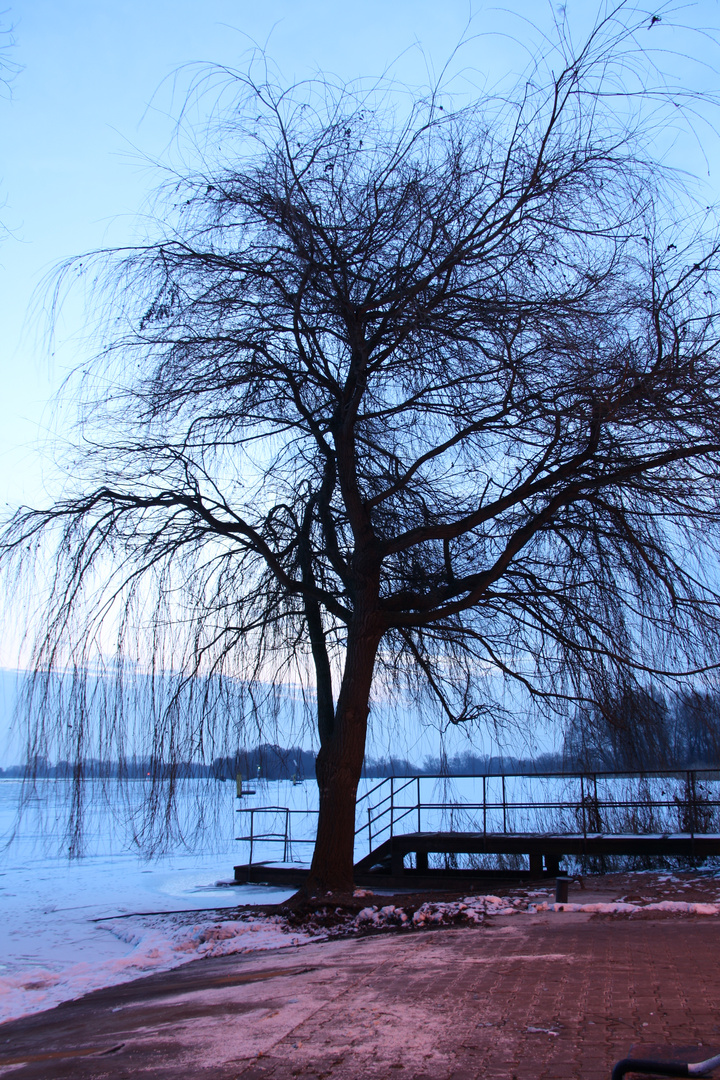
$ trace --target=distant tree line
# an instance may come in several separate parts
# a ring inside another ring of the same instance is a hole
[[[507,755],[482,755],[469,751],[448,757],[426,757],[422,764],[393,755],[366,758],[362,771],[365,778],[425,775],[487,775],[499,773],[533,774],[547,772],[598,770],[648,771],[667,768],[720,767],[720,693],[689,691],[670,702],[653,688],[639,692],[633,689],[576,711],[567,724],[562,751],[531,757]],[[176,779],[207,778],[222,781],[235,780],[238,774],[246,781],[261,780],[315,779],[315,753],[308,749],[265,743],[205,762],[179,761],[170,766],[142,757],[129,757],[120,766],[117,761],[89,759],[79,764],[61,760],[53,763],[40,754],[28,762],[0,769],[0,778],[77,779],[79,771],[83,779],[123,778],[140,780],[172,774]]]
[[[235,780],[239,774],[247,783],[259,779],[272,780],[314,780],[315,752],[298,747],[286,747],[267,743],[230,755],[215,758],[211,763],[179,762],[172,765],[173,776],[178,779],[207,778],[223,781]],[[426,757],[422,765],[394,755],[366,759],[363,769],[363,777],[377,779],[393,776],[487,774],[503,772],[528,773],[562,770],[563,764],[562,754],[545,754],[535,758],[479,755],[467,752],[449,757]],[[168,776],[169,766],[143,758],[130,758],[120,766],[116,761],[92,759],[82,762],[82,777],[89,780],[121,777],[131,780],[157,779],[159,773]],[[0,778],[77,779],[78,765],[67,761],[50,762],[46,757],[39,755],[29,762],[0,769]]]
[[[563,754],[546,753],[533,758],[524,758],[508,755],[480,755],[470,752],[466,752],[448,757],[426,757],[421,766],[403,758],[392,756],[366,760],[363,770],[363,775],[368,778],[397,776],[476,775],[487,775],[501,773],[534,774],[545,772],[561,771],[563,767]]]
[[[643,691],[632,690],[600,700],[588,708],[576,710],[566,730],[562,757],[564,770],[574,770],[592,768],[637,771],[671,768],[711,767],[720,766],[720,692],[687,691],[669,702],[662,694],[651,688]]]
[[[250,749],[243,749],[235,754],[216,758],[211,762],[178,761],[171,764],[142,757],[129,757],[120,764],[116,761],[91,758],[80,763],[61,760],[53,764],[45,756],[37,755],[28,762],[0,769],[0,778],[77,779],[79,771],[83,779],[121,778],[132,780],[154,779],[171,776],[176,779],[195,779],[208,778],[220,781],[235,780],[239,773],[245,781],[259,777],[272,780],[314,777],[315,752],[298,747],[285,748],[278,745],[265,743]]]

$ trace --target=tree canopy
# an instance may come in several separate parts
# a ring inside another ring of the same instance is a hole
[[[105,314],[97,358],[78,374],[79,434],[64,493],[49,509],[19,510],[4,533],[5,558],[31,568],[33,551],[57,544],[34,654],[36,718],[42,714],[53,672],[74,670],[75,688],[59,716],[78,709],[100,656],[111,657],[100,726],[122,752],[129,662],[163,681],[163,691],[142,723],[159,762],[205,753],[233,734],[220,690],[225,675],[240,682],[246,717],[269,699],[266,689],[304,681],[317,716],[320,816],[311,887],[346,887],[351,883],[355,800],[374,681],[428,704],[452,723],[480,723],[496,714],[503,682],[546,710],[631,687],[707,671],[716,663],[720,609],[717,576],[720,476],[720,364],[715,221],[649,152],[658,116],[694,97],[643,86],[636,35],[649,27],[622,4],[575,50],[559,26],[553,61],[538,64],[512,95],[457,104],[439,88],[422,95],[319,81],[288,88],[250,74],[232,76],[233,97],[194,168],[172,176],[162,191],[153,234],[133,248],[83,258],[82,274],[94,276]],[[50,734],[43,719],[33,727],[36,740],[70,740],[79,758],[91,737],[86,723]]]

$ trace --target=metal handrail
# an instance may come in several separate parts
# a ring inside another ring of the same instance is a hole
[[[382,779],[357,800],[357,807],[375,795],[377,801],[367,807],[367,819],[355,827],[356,840],[366,833],[369,848],[383,835],[393,836],[397,826],[413,814],[417,814],[417,831],[421,833],[423,813],[458,811],[469,814],[482,812],[482,833],[488,832],[488,816],[502,811],[502,833],[511,835],[526,831],[515,829],[513,820],[517,812],[566,810],[582,816],[582,835],[622,835],[616,830],[608,827],[608,812],[640,807],[651,810],[668,809],[680,810],[688,815],[688,828],[671,831],[680,835],[699,836],[697,813],[699,807],[714,810],[720,806],[720,799],[697,794],[697,782],[706,776],[720,781],[720,770],[711,768],[654,770],[643,772],[614,771],[571,773],[564,772],[464,774],[452,777],[439,774],[408,777],[390,777]],[[293,843],[315,843],[309,839],[291,840],[291,815],[317,814],[318,810],[277,807],[239,807],[237,812],[250,813],[250,833],[236,839],[250,842],[250,863],[255,843],[283,841],[285,859]],[[606,795],[598,790],[598,780],[647,780],[664,778],[684,782],[686,789],[663,798],[644,796],[640,798]],[[469,779],[483,782],[483,802],[433,801],[421,799],[421,781]],[[507,780],[529,781],[535,779],[574,781],[579,784],[579,796],[514,801],[507,789]],[[273,812],[285,814],[285,832],[270,831],[260,834],[255,831],[255,814]],[[488,798],[488,781],[493,779],[501,781],[502,799]],[[398,802],[398,796],[415,784],[417,797],[414,802]],[[573,831],[561,826],[554,830],[559,836]]]
[[[678,767],[663,769],[582,770],[568,771],[513,772],[503,771],[476,773],[430,773],[414,774],[410,777],[404,776],[384,777],[373,790],[392,780],[439,780],[451,782],[458,779],[479,779],[483,777],[500,779],[502,777],[528,779],[544,778],[561,779],[573,779],[598,777],[621,778],[649,778],[657,776],[682,777],[690,773],[698,775],[703,774],[711,774],[720,781],[720,766],[699,766],[690,768]],[[358,801],[367,797],[371,792],[367,791]]]
[[[384,778],[374,787],[370,789],[357,799],[356,806],[362,802],[366,799],[385,784],[387,783],[390,778]]]
[[[397,780],[406,780],[406,783],[402,787],[396,790],[400,791],[417,780],[418,776],[413,776],[408,778],[404,777],[384,777],[379,783],[359,797],[356,801],[356,805],[358,805],[386,784],[391,783]],[[467,774],[471,775],[475,774]]]
[[[696,811],[698,806],[713,808],[720,806],[720,800],[695,795],[697,780],[710,776],[715,780],[720,779],[720,769],[704,767],[695,769],[670,769],[641,772],[611,770],[575,773],[560,772],[530,773],[459,774],[454,777],[438,774],[405,778],[387,778],[376,785],[363,798],[378,791],[386,784],[390,784],[390,793],[368,810],[368,821],[358,827],[356,835],[367,831],[372,836],[372,827],[389,813],[391,821],[374,832],[393,832],[395,825],[415,810],[418,816],[418,831],[421,831],[421,811],[459,808],[483,810],[483,832],[487,831],[487,811],[503,810],[503,833],[515,832],[508,825],[508,814],[515,811],[569,809],[583,813],[583,835],[595,831],[588,823],[588,815],[598,816],[602,810],[625,809],[641,805],[649,809],[687,807],[691,817],[688,832],[691,836],[697,833]],[[649,780],[667,778],[685,781],[688,789],[687,797],[654,798],[628,799],[613,797],[601,798],[598,792],[598,780],[627,779]],[[579,781],[580,799],[517,801],[507,798],[505,779],[525,780],[532,779],[564,779]],[[439,780],[450,781],[463,778],[483,781],[483,804],[433,803],[420,800],[420,780]],[[396,803],[395,796],[415,782],[418,787],[418,800],[410,806]],[[488,801],[487,796],[487,781],[491,778],[501,779],[503,801]],[[405,780],[400,789],[395,789],[394,784],[398,780]]]
[[[293,841],[290,829],[290,818],[292,814],[318,813],[318,811],[307,811],[275,806],[266,806],[262,807],[236,807],[236,813],[250,813],[250,831],[248,835],[234,837],[238,841],[250,843],[248,865],[253,865],[253,853],[255,844],[261,842],[283,842],[283,862],[288,861],[288,854],[293,843],[313,843],[315,842],[299,838]],[[279,813],[285,816],[285,827],[283,832],[269,831],[262,833],[258,833],[254,831],[255,814]]]
[[[581,809],[580,801],[565,800],[561,801],[523,802],[506,800],[505,802],[485,802],[471,803],[465,802],[439,803],[426,801],[410,804],[395,804],[394,810],[411,811],[420,807],[426,809],[473,809],[502,810],[504,806],[507,810],[526,809]],[[682,805],[682,801],[649,799],[637,800],[625,799],[621,800],[601,799],[592,802],[593,807],[612,809],[625,809],[639,806],[657,808],[665,807],[670,808]],[[720,806],[720,799],[704,799],[696,801],[705,807]],[[374,817],[373,822],[389,813],[389,808]]]

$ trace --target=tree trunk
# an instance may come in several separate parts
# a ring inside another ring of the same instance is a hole
[[[363,764],[373,669],[381,632],[372,619],[356,619],[349,629],[346,660],[331,736],[321,745],[316,764],[316,773],[319,789],[319,814],[316,841],[307,890],[315,895],[332,891],[350,891],[353,887],[353,866],[356,792]]]

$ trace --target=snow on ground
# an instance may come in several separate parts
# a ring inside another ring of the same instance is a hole
[[[675,915],[718,916],[720,900],[715,884],[697,903],[673,898],[693,884],[668,876],[658,879],[665,891],[655,897],[621,897],[608,902],[554,904],[550,888],[532,892],[519,889],[509,896],[470,896],[461,901],[434,901],[415,905],[372,904],[331,924],[309,920],[299,927],[278,916],[238,915],[227,910],[242,905],[281,904],[294,891],[255,886],[229,886],[233,865],[247,857],[234,838],[236,826],[234,785],[221,785],[221,813],[212,834],[212,851],[183,849],[148,862],[129,850],[119,813],[92,816],[87,857],[71,862],[57,854],[57,842],[47,830],[54,812],[48,805],[31,808],[13,842],[1,850],[13,829],[19,783],[0,780],[0,1021],[47,1009],[91,991],[169,969],[197,958],[297,944],[329,936],[394,928],[403,931],[446,925],[479,925],[488,917],[571,911],[626,916],[649,910]],[[297,806],[312,804],[313,789],[272,784],[272,791],[258,789],[254,805]],[[278,857],[280,851],[256,851],[256,858]]]
[[[300,933],[288,934],[282,920],[271,917],[224,920],[221,913],[209,911],[198,914],[191,926],[179,924],[175,915],[164,915],[104,922],[99,930],[77,920],[71,923],[64,938],[65,950],[60,958],[58,953],[29,963],[27,956],[10,956],[0,979],[0,1022],[50,1008],[94,990],[120,984],[143,976],[170,969],[199,958],[275,948],[310,941],[312,936]],[[52,933],[43,928],[42,936],[47,944]]]
[[[252,886],[231,887],[217,884],[231,880],[238,853],[233,837],[232,803],[226,836],[217,837],[213,852],[181,851],[150,861],[121,848],[119,835],[95,833],[90,839],[91,855],[73,862],[52,852],[52,844],[43,844],[37,816],[31,812],[14,840],[0,855],[0,1021],[42,1010],[95,989],[170,968],[213,951],[270,948],[289,943],[287,935],[270,921],[230,925],[233,931],[224,930],[222,909],[244,904],[282,903],[294,890]],[[12,831],[19,784],[0,780],[0,846]],[[168,912],[196,912],[196,929],[178,926]],[[154,921],[131,916],[144,912],[157,913]]]
[[[542,898],[549,896],[549,890],[527,893],[519,888],[515,893],[501,897],[493,895],[473,895],[458,901],[425,902],[415,911],[410,921],[401,907],[376,905],[363,909],[357,917],[356,922],[359,928],[371,927],[380,928],[407,924],[415,928],[453,924],[480,924],[486,916],[511,916],[521,914],[580,912],[591,914],[633,915],[649,912],[661,912],[678,915],[720,916],[720,902],[714,903],[664,900],[656,902],[631,903],[621,901],[584,903],[554,903]]]
[[[242,904],[280,903],[293,892],[265,887],[217,887],[215,882],[228,875],[228,863],[221,858],[192,855],[166,857],[149,865],[130,854],[123,856],[94,856],[77,864],[58,859],[2,860],[0,885],[0,1021],[53,1006],[97,988],[116,984],[169,968],[212,952],[213,932],[221,943],[224,925],[222,909]],[[265,925],[259,923],[235,924],[229,951],[274,947],[288,943],[287,936],[271,922]],[[167,911],[197,911],[195,929],[180,931]],[[157,912],[151,921],[131,914],[135,912]]]

